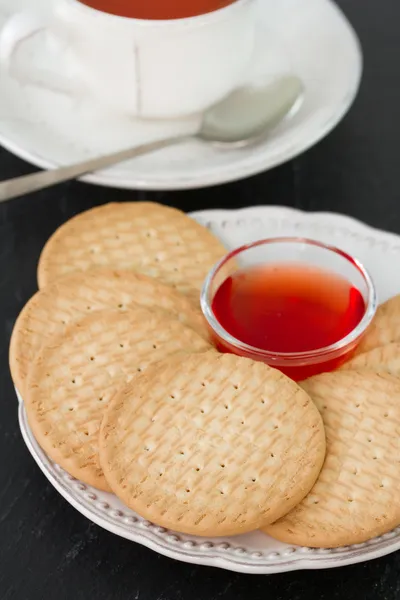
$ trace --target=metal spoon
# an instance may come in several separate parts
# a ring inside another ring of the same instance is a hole
[[[199,139],[206,142],[222,144],[226,147],[243,147],[255,142],[273,128],[295,108],[302,96],[303,88],[301,80],[294,76],[285,76],[265,86],[253,88],[243,88],[236,91],[204,113],[201,126],[197,134],[173,137],[167,139],[151,142],[132,148],[69,166],[57,168],[0,182],[0,202],[4,202],[13,198],[56,185],[92,172],[101,170],[124,161],[192,139]]]

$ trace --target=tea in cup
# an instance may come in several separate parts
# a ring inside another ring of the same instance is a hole
[[[129,18],[133,18],[147,20],[169,20],[185,18],[207,14],[215,11],[234,3],[236,0],[192,0],[189,2],[186,0],[117,0],[79,0],[84,4],[90,7],[103,12]]]

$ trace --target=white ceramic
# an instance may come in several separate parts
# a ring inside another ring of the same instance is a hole
[[[253,53],[255,42],[255,21],[254,0],[238,0],[224,8],[205,15],[175,20],[145,20],[124,18],[95,10],[76,0],[54,0],[51,15],[44,17],[33,9],[14,15],[6,24],[0,39],[0,58],[9,68],[13,63],[14,55],[20,44],[39,32],[48,32],[66,48],[73,60],[72,72],[65,57],[54,71],[41,69],[23,77],[24,81],[77,96],[88,95],[96,102],[101,102],[127,115],[145,118],[174,118],[200,112],[233,91],[240,81]]]
[[[293,547],[277,542],[260,532],[223,539],[205,539],[175,534],[141,519],[111,494],[100,492],[76,480],[47,458],[36,442],[30,430],[21,398],[19,412],[20,427],[27,446],[38,465],[50,482],[71,505],[93,522],[115,534],[146,546],[162,554],[181,561],[218,567],[238,572],[268,574],[301,569],[315,569],[335,567],[366,561],[383,556],[400,549],[400,528],[363,544],[331,550]],[[380,299],[384,300],[400,291],[400,237],[370,228],[348,217],[327,213],[306,213],[282,207],[255,207],[237,211],[213,210],[196,213],[191,216],[214,231],[229,248],[270,236],[300,236],[316,239],[337,246],[359,258],[368,269],[375,281]]]
[[[257,40],[254,58],[242,83],[257,85],[273,79],[278,73],[293,72],[300,76],[306,88],[301,108],[260,143],[253,147],[227,150],[194,141],[127,162],[83,178],[88,182],[123,188],[162,190],[202,187],[243,178],[281,164],[307,149],[327,134],[343,116],[351,105],[359,86],[362,61],[358,41],[350,25],[336,5],[329,0],[256,0],[257,24]],[[197,131],[198,118],[168,122],[157,122],[129,119],[86,101],[19,83],[3,71],[0,75],[0,143],[21,157],[43,168],[69,164],[112,152],[161,137]],[[21,47],[15,58],[15,68],[29,76],[38,68],[56,70],[61,58],[56,47],[49,53],[45,36],[36,36]],[[16,10],[32,6],[32,0],[0,0],[0,24]],[[45,16],[51,12],[51,0],[34,0]]]

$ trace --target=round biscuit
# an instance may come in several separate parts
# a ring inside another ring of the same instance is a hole
[[[150,202],[127,202],[106,204],[79,214],[60,227],[47,242],[41,254],[38,269],[38,286],[42,288],[64,274],[75,271],[86,271],[97,266],[134,270],[159,279],[163,282],[174,286],[181,292],[198,298],[200,289],[210,268],[227,253],[220,241],[208,230],[177,209]]]
[[[202,536],[221,536],[238,534],[254,530],[286,513],[306,495],[316,480],[324,459],[325,436],[321,417],[307,394],[289,378],[262,363],[232,355],[210,352],[206,354],[187,356],[183,362],[173,357],[147,370],[145,374],[117,393],[105,414],[100,433],[100,461],[109,485],[124,503],[143,517],[161,526],[180,532]]]
[[[110,310],[98,311],[66,327],[64,331],[54,336],[40,352],[34,361],[30,370],[26,393],[24,399],[30,426],[37,441],[51,458],[73,476],[100,489],[108,490],[99,462],[98,451],[98,433],[105,408],[114,393],[150,364],[178,352],[201,352],[209,350],[210,346],[195,332],[178,321],[167,317],[164,312],[138,307],[125,312]]]
[[[359,345],[357,349],[357,354],[364,353],[377,347],[383,346],[395,342],[400,342],[400,294],[391,298],[387,301],[379,306],[373,321]]]
[[[46,345],[53,335],[61,331],[69,323],[95,311],[110,308],[126,310],[133,306],[138,305],[163,309],[186,325],[191,327],[206,339],[208,338],[207,328],[200,307],[196,309],[190,301],[171,287],[161,283],[155,279],[132,271],[120,271],[104,268],[99,268],[84,272],[72,273],[64,276],[44,288],[33,296],[19,315],[12,334],[9,355],[12,378],[19,392],[24,395],[26,378],[32,361],[42,345]]]
[[[375,348],[374,348],[374,349],[356,356],[348,362],[343,365],[342,370],[362,370],[364,369],[369,371],[387,373],[400,378],[400,343],[396,342]]]
[[[400,382],[395,377],[362,371],[343,371],[315,376],[302,384],[320,411],[324,420],[327,442],[326,459],[319,478],[307,497],[292,512],[263,530],[268,534],[285,543],[311,547],[336,547],[360,543],[387,532],[400,524],[400,499],[398,493],[400,482]]]

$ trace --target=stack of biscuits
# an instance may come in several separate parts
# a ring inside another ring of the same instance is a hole
[[[55,232],[44,248],[38,266],[39,289],[17,318],[10,346],[10,368],[15,385],[24,401],[32,433],[48,456],[76,478],[99,489],[112,492],[139,515],[159,525],[180,532],[202,536],[228,536],[260,529],[283,542],[316,547],[332,547],[362,542],[400,525],[400,372],[400,297],[382,305],[356,356],[339,371],[316,376],[298,385],[280,372],[259,362],[215,351],[199,305],[200,288],[209,270],[227,251],[212,233],[176,209],[148,202],[103,205],[72,218]]]

